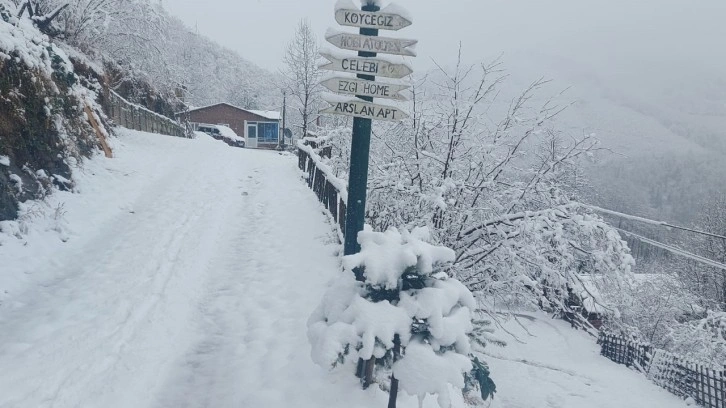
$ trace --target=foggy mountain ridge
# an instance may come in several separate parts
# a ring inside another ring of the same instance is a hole
[[[511,73],[516,87],[522,88],[537,75],[552,79],[551,89],[568,89],[559,99],[560,103],[573,103],[557,120],[562,129],[577,134],[583,132],[596,133],[604,147],[611,148],[616,154],[632,157],[662,152],[709,154],[716,152],[726,156],[726,86],[723,82],[713,81],[709,83],[703,78],[683,78],[681,83],[663,81],[671,85],[658,88],[656,84],[645,84],[639,76],[615,80],[604,77],[600,72],[584,63],[562,56],[528,53],[520,53],[506,58],[506,67]]]

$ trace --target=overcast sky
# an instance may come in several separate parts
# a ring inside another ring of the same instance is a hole
[[[501,53],[505,55],[530,50],[579,59],[592,64],[614,63],[613,70],[626,69],[631,66],[648,67],[664,63],[682,62],[720,70],[726,63],[726,0],[406,0],[398,0],[397,4],[407,8],[414,18],[414,25],[391,35],[419,39],[418,57],[414,64],[429,68],[431,58],[444,62],[454,58],[456,43],[461,40],[467,55],[474,59],[487,58]],[[326,29],[336,25],[333,16],[334,0],[162,0],[167,8],[201,33],[237,51],[247,59],[271,70],[279,66],[285,44],[292,35],[295,24],[302,18],[308,18],[321,40]]]
[[[407,9],[415,21],[411,27],[387,35],[418,40],[418,57],[411,60],[418,72],[433,68],[432,59],[449,68],[455,60],[458,42],[462,41],[467,62],[489,60],[501,54],[512,79],[507,87],[517,92],[528,82],[540,77],[554,80],[553,86],[561,88],[572,87],[566,97],[589,104],[573,110],[566,127],[595,130],[614,146],[636,147],[631,143],[640,141],[644,151],[666,147],[684,150],[678,142],[699,134],[709,134],[716,138],[726,138],[726,0],[397,0],[397,4]],[[334,0],[163,0],[165,7],[199,32],[238,52],[245,58],[271,71],[280,67],[284,49],[300,19],[307,17],[325,47],[333,48],[322,39],[328,27],[337,27],[334,18]]]

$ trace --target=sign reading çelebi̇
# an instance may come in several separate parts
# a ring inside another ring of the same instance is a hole
[[[409,88],[409,86],[397,83],[375,82],[375,76],[397,79],[403,78],[413,73],[412,69],[405,63],[396,63],[386,59],[360,55],[348,57],[335,56],[330,53],[320,52],[329,62],[319,67],[327,70],[355,74],[359,77],[338,76],[326,79],[321,84],[329,90],[338,94],[352,96],[351,100],[327,102],[331,105],[320,113],[338,114],[373,120],[399,121],[410,117],[407,113],[396,107],[372,103],[374,97],[402,101],[408,100],[401,92]],[[361,28],[361,34],[334,32],[326,35],[326,40],[340,49],[364,53],[385,54],[407,57],[417,56],[412,48],[418,40],[381,37],[376,34],[370,34],[371,29],[396,31],[412,25],[411,19],[398,13],[390,12],[394,7],[390,7],[380,11],[364,11],[346,7],[338,8],[335,13],[336,20],[340,25]]]
[[[407,76],[413,73],[412,69],[408,65],[402,64],[396,64],[386,61],[378,59],[361,57],[352,57],[339,59],[328,53],[321,52],[320,55],[329,60],[330,62],[321,66],[322,69],[349,73],[380,76],[399,79]]]

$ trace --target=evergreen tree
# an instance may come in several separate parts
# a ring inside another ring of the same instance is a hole
[[[395,406],[398,387],[422,401],[429,394],[435,394],[441,407],[451,406],[450,385],[468,394],[467,400],[476,402],[470,394],[479,394],[483,400],[493,395],[495,388],[486,365],[473,356],[469,335],[476,332],[472,318],[477,305],[474,296],[462,283],[451,277],[448,269],[455,256],[451,249],[430,245],[428,229],[416,229],[411,232],[391,229],[384,233],[373,232],[368,227],[358,238],[362,248],[361,252],[344,258],[345,273],[330,289],[309,321],[309,337],[313,346],[313,359],[320,365],[330,367],[351,364],[360,360],[368,362],[368,371],[359,373],[391,393],[390,407]],[[354,270],[364,277],[363,281],[355,280]]]

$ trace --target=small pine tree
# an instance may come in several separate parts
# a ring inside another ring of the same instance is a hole
[[[308,323],[313,357],[317,364],[333,367],[360,359],[373,363],[373,379],[383,389],[391,393],[391,406],[395,406],[398,387],[422,401],[429,394],[435,394],[441,407],[445,408],[451,405],[449,390],[451,385],[467,394],[478,393],[483,400],[491,397],[495,390],[486,365],[471,355],[470,335],[477,332],[471,319],[477,303],[470,291],[461,283],[447,274],[446,269],[455,258],[451,249],[430,245],[428,229],[416,229],[410,232],[391,229],[384,233],[376,233],[367,228],[358,238],[362,248],[361,252],[344,258],[345,273],[330,289]],[[363,282],[355,281],[353,270],[358,270],[364,278]]]

